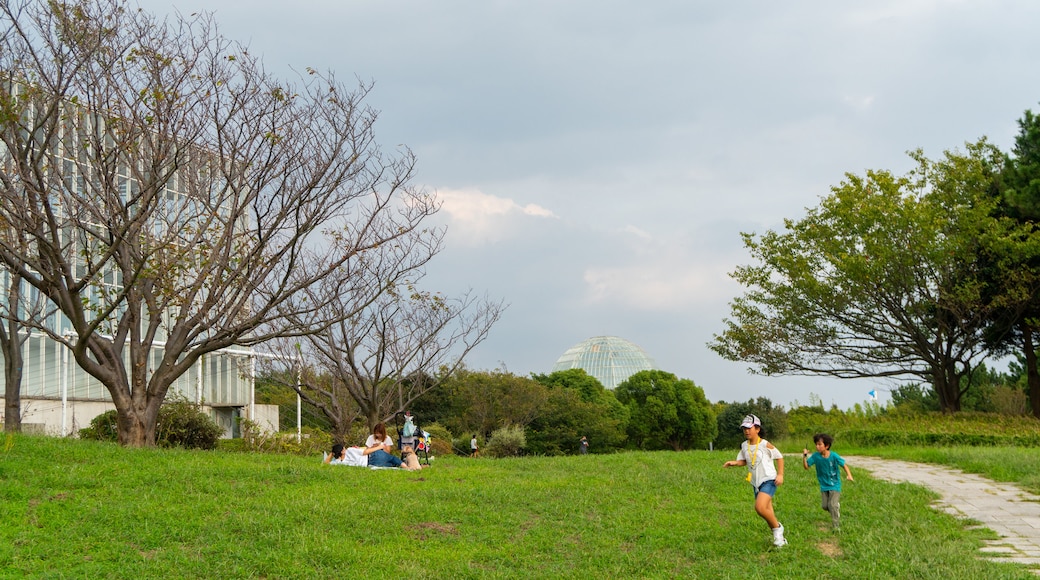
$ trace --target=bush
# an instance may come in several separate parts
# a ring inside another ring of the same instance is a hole
[[[430,447],[430,455],[448,455],[452,454],[452,436],[447,428],[438,423],[431,423],[421,426],[422,429],[430,434],[431,438]]]
[[[237,448],[226,441],[221,443],[221,448],[230,451],[237,450],[281,454],[304,455],[317,455],[330,450],[333,442],[331,434],[323,430],[310,427],[303,427],[298,434],[295,430],[273,433],[262,431],[256,422],[243,418],[240,423],[242,434],[241,440],[232,440],[242,442]]]
[[[178,447],[201,449],[216,449],[218,440],[224,432],[220,426],[196,404],[181,398],[174,398],[161,405],[156,430],[156,445],[162,447]],[[79,435],[82,439],[118,442],[117,410],[110,410],[97,416],[91,420],[89,427],[80,430]]]
[[[507,426],[502,428],[495,430],[483,448],[483,453],[491,457],[504,457],[517,456],[526,446],[526,435],[523,427],[519,426]]]
[[[80,430],[79,433],[80,438],[90,440],[117,442],[118,440],[117,413],[114,409],[103,413],[91,420],[89,427]]]
[[[993,391],[991,397],[992,402],[995,412],[1007,415],[1027,415],[1030,410],[1028,397],[1026,393],[1020,389],[1004,386],[996,386]]]
[[[156,431],[156,444],[162,447],[182,447],[188,449],[202,449],[211,450],[217,448],[217,442],[224,433],[223,429],[207,414],[202,411],[199,405],[182,398],[175,398],[164,403],[160,408]]]

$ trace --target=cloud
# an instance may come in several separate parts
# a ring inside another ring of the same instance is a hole
[[[874,102],[874,96],[872,95],[855,96],[849,95],[845,95],[842,100],[847,105],[858,111],[865,111],[871,108]]]
[[[697,236],[691,237],[685,234],[654,236],[632,225],[625,227],[614,242],[620,242],[623,249],[610,253],[610,264],[590,265],[583,272],[587,301],[642,311],[685,311],[715,303],[720,307],[738,291],[738,285],[728,276],[735,262],[741,261],[740,248],[735,245],[728,248]]]
[[[452,189],[440,189],[437,194],[442,204],[442,210],[449,218],[449,232],[452,240],[472,245],[501,241],[517,235],[525,229],[525,218],[557,218],[553,211],[533,203],[522,205],[512,199],[499,197],[473,189],[456,190]]]

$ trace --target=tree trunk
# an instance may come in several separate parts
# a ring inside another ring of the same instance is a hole
[[[351,427],[351,422],[344,421],[340,418],[331,418],[330,416],[331,422],[330,429],[333,441],[335,443],[346,445],[356,445],[358,442],[347,442],[346,439]]]
[[[1027,324],[1023,324],[1023,353],[1025,361],[1025,367],[1027,379],[1027,389],[1031,411],[1034,417],[1040,418],[1040,372],[1037,368],[1037,358],[1035,348],[1032,339],[1033,328]]]
[[[135,404],[125,408],[117,408],[117,419],[119,443],[126,447],[154,447],[156,443],[157,412],[151,413],[147,407],[139,412],[135,409]],[[155,415],[152,419],[148,420],[149,415]]]
[[[22,420],[20,412],[21,403],[20,398],[23,370],[23,360],[22,345],[26,339],[21,336],[20,332],[24,327],[17,315],[21,306],[21,289],[22,277],[14,272],[10,277],[7,299],[7,312],[9,316],[6,321],[6,328],[1,329],[0,341],[5,361],[5,408],[4,431],[9,432],[20,432]]]
[[[5,407],[4,430],[9,433],[21,431],[20,399],[20,391],[22,379],[22,360],[20,347],[8,349],[13,352],[5,352]],[[19,344],[18,336],[11,343]]]
[[[938,397],[939,401],[940,411],[944,413],[951,413],[960,411],[960,377],[954,368],[941,367],[934,369],[933,375],[933,387]]]

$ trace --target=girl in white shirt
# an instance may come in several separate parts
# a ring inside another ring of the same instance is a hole
[[[772,499],[778,488],[783,483],[784,473],[783,455],[773,444],[761,438],[761,420],[753,414],[744,417],[741,427],[747,440],[742,445],[736,460],[724,463],[724,467],[741,466],[748,466],[747,480],[751,483],[755,496],[755,512],[766,521],[773,533],[773,544],[778,547],[788,544],[784,536],[784,528],[775,516]]]

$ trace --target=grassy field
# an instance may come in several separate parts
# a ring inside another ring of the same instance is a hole
[[[786,528],[790,545],[775,550],[767,526],[754,514],[743,470],[720,467],[735,451],[666,452],[500,460],[443,457],[421,472],[325,466],[316,458],[154,449],[128,450],[109,444],[26,436],[4,436],[0,456],[0,576],[18,578],[588,578],[1035,578],[1022,567],[980,560],[978,549],[989,532],[966,529],[960,522],[927,506],[934,496],[921,488],[877,482],[861,472],[843,493],[843,529],[839,536],[830,530],[827,514],[819,509],[816,479],[792,458],[776,501],[777,513]]]

